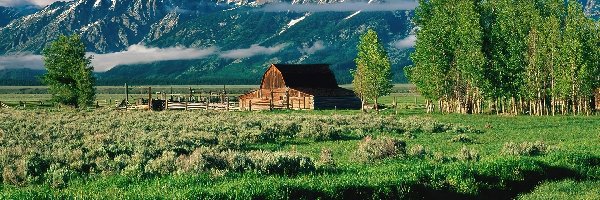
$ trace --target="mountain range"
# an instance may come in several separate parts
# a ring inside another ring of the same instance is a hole
[[[81,34],[89,52],[93,52],[96,58],[104,58],[115,62],[97,73],[98,83],[103,85],[138,84],[257,84],[269,63],[329,63],[339,83],[349,83],[351,79],[350,71],[354,66],[354,59],[359,36],[370,28],[375,29],[378,33],[392,59],[395,82],[406,82],[402,68],[411,63],[409,55],[412,51],[411,45],[414,41],[411,9],[388,9],[365,11],[350,11],[336,6],[343,2],[354,6],[369,3],[392,3],[396,1],[373,0],[240,0],[76,0],[67,2],[57,2],[42,8],[10,8],[0,7],[0,55],[9,56],[27,54],[39,55],[46,45],[62,34]],[[32,76],[41,74],[40,69],[29,70],[17,69],[21,66],[7,66],[0,73],[0,84],[36,84]],[[600,7],[594,0],[581,0],[587,14],[598,19]],[[135,62],[128,62],[132,59],[142,59]],[[146,51],[147,56],[138,56]]]

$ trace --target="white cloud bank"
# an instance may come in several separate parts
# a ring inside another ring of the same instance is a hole
[[[300,4],[280,3],[268,4],[263,7],[258,11],[271,12],[351,12],[355,11],[370,12],[386,11],[409,10],[414,10],[418,6],[418,2],[414,0],[396,0],[394,1],[390,1],[383,3],[354,2],[347,2],[327,4]]]
[[[178,47],[174,47],[161,49],[162,48],[151,48],[141,45],[131,45],[126,51],[104,54],[100,54],[90,53],[94,58],[91,63],[95,67],[95,71],[107,71],[114,67],[119,65],[142,64],[161,61],[180,60],[191,60],[204,58],[214,54],[219,50],[214,47],[203,49]]]
[[[238,59],[247,58],[260,55],[271,55],[277,53],[287,46],[286,44],[277,45],[270,47],[266,47],[255,44],[248,48],[231,50],[222,52],[216,47],[204,48],[206,49],[180,47],[160,48],[147,47],[143,45],[132,45],[127,50],[120,52],[104,54],[88,53],[87,56],[93,56],[92,63],[94,67],[94,71],[101,72],[107,71],[117,66],[122,65],[143,64],[163,61],[182,60],[192,60],[205,58],[211,56],[218,56],[227,59]],[[0,56],[0,70],[7,69],[17,69],[21,68],[40,69],[44,69],[43,62],[43,57],[40,55],[21,54],[17,55],[8,55]]]
[[[394,47],[398,48],[399,49],[406,49],[414,47],[416,43],[417,39],[416,35],[410,35],[405,38],[401,40],[394,42]]]
[[[239,49],[227,51],[220,53],[220,57],[222,58],[231,59],[238,59],[247,58],[259,55],[271,55],[280,51],[288,45],[284,44],[280,44],[275,46],[270,47],[266,47],[255,44],[256,45],[251,45],[251,47],[244,49]]]
[[[20,55],[12,55],[0,56],[0,70],[7,69],[29,68],[32,69],[43,69],[43,65],[42,56],[40,55],[22,54]]]
[[[66,2],[69,1],[73,1],[71,0],[0,0],[0,6],[11,7],[16,7],[29,5],[33,5],[43,7],[51,4],[58,1],[62,1]]]
[[[324,50],[326,48],[324,42],[320,40],[318,40],[311,46],[310,47],[306,46],[298,50],[304,54],[311,55],[317,52],[318,51]]]

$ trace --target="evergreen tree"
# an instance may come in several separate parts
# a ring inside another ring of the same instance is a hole
[[[85,47],[79,35],[66,36],[62,35],[56,41],[51,44],[43,51],[44,63],[48,73],[43,76],[43,82],[49,86],[49,91],[52,95],[52,100],[65,105],[76,107],[83,107],[92,105],[95,98],[95,79],[93,75],[93,68],[91,65],[91,57],[86,57],[85,52]]]
[[[358,46],[358,54],[355,60],[357,68],[353,73],[354,78],[353,82],[354,90],[361,99],[364,110],[364,105],[367,100],[373,100],[375,104],[375,109],[378,110],[378,98],[389,94],[393,86],[391,82],[392,80],[391,63],[386,51],[378,37],[377,33],[373,30],[369,29],[366,33],[361,36]]]

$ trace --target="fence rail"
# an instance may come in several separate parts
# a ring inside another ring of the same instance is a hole
[[[2,102],[0,102],[0,108],[10,109],[10,107]]]

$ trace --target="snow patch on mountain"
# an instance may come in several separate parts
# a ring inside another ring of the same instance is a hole
[[[344,19],[345,20],[347,20],[361,13],[363,11],[358,10],[360,11],[357,11]]]
[[[280,34],[284,33],[285,31],[293,26],[307,18],[307,17],[311,15],[311,13],[306,13],[305,15],[297,19],[294,19],[289,22],[279,33]]]

